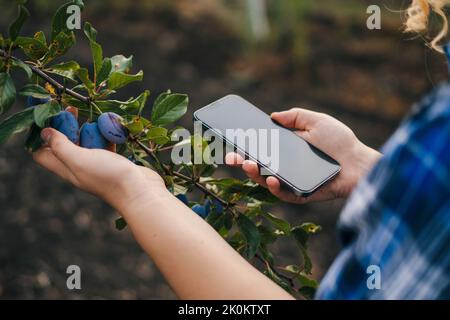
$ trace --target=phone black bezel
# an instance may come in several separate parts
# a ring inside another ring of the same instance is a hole
[[[277,173],[274,172],[269,168],[263,164],[233,143],[227,140],[223,135],[213,128],[208,125],[198,117],[198,113],[203,110],[212,107],[216,103],[229,97],[234,96],[243,99],[248,102],[248,101],[241,97],[237,95],[232,95],[232,94],[223,97],[197,110],[193,114],[193,119],[202,123],[202,127],[212,131],[218,136],[222,139],[222,141],[231,146],[238,151],[242,155],[247,159],[251,159],[253,161],[257,163],[260,168],[262,167],[273,175],[264,175],[266,176],[273,176],[280,180],[283,184],[290,188],[295,194],[301,196],[306,197],[310,195],[330,180],[334,178],[341,170],[341,166],[337,161],[333,159],[337,165],[337,170],[320,182],[314,187],[309,190],[304,190],[299,188]],[[254,106],[259,110],[267,115],[264,111]],[[282,128],[284,128],[278,124],[275,124]]]

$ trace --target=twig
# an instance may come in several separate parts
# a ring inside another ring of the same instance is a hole
[[[153,159],[158,162],[158,164],[162,167],[166,174],[175,176],[185,181],[194,182],[195,186],[205,193],[212,197],[218,201],[227,208],[232,204],[222,199],[213,192],[209,190],[206,186],[201,183],[197,181],[193,181],[193,179],[179,172],[174,171],[170,171],[168,167],[161,164],[158,158],[154,153],[151,148],[148,147],[143,143],[137,139],[131,138],[131,140],[139,145],[146,153],[148,155]]]
[[[31,69],[33,73],[40,77],[44,80],[49,83],[62,93],[66,93],[74,98],[79,100],[87,104],[91,103],[90,102],[90,98],[82,95],[72,90],[67,88],[54,79],[48,75],[43,71],[34,65],[13,56],[7,55],[9,54],[0,48],[0,54],[3,58],[10,59],[22,62],[28,65]]]

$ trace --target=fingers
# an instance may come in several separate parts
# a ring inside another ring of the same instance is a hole
[[[61,177],[62,178],[73,183],[76,182],[76,178],[72,173],[59,159],[55,157],[50,148],[44,147],[33,153],[33,158],[38,164]]]
[[[83,161],[81,157],[85,151],[68,140],[66,136],[58,131],[51,128],[44,128],[41,133],[41,137],[54,156],[63,163],[69,168],[76,166],[78,161]]]
[[[225,159],[225,163],[230,166],[237,167],[241,166],[244,161],[244,158],[240,155],[234,152],[229,152],[231,153],[226,154]]]
[[[270,176],[271,177],[267,177],[266,182],[267,187],[270,192],[281,200],[286,202],[297,203],[305,203],[308,201],[307,198],[295,195],[293,192],[289,191],[282,190],[281,184],[280,182],[276,177]]]
[[[286,111],[279,112],[275,112],[271,114],[271,118],[278,123],[286,128],[290,128],[302,130],[308,130],[312,126],[318,121],[323,118],[324,115],[320,113],[300,108],[293,108]]]
[[[237,167],[241,167],[248,177],[257,183],[263,186],[266,186],[265,178],[260,175],[260,171],[258,166],[255,162],[248,160],[244,160],[243,156],[233,152],[231,152],[225,155],[225,163],[230,166]]]
[[[254,162],[249,160],[245,160],[242,164],[242,168],[246,175],[255,182],[263,186],[267,186],[265,177],[261,176],[260,173],[259,166]]]

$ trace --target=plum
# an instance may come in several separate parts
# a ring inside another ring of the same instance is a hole
[[[90,123],[86,122],[81,128],[80,133],[80,146],[91,149],[104,149],[108,146],[108,142],[102,135],[100,131],[96,122]]]
[[[50,127],[55,129],[66,135],[68,139],[75,143],[79,143],[79,125],[77,120],[75,116],[70,112],[66,111],[62,111],[50,118]]]
[[[196,204],[190,208],[201,217],[204,219],[208,216],[208,213],[205,207],[205,206],[199,204]]]
[[[219,214],[223,213],[224,212],[224,208],[220,201],[219,201],[216,199],[213,200],[207,199],[204,204],[205,207],[208,213],[212,210],[211,209],[212,207],[213,211]]]
[[[186,205],[188,205],[188,200],[185,194],[179,194],[175,197],[177,198],[181,201]]]
[[[122,118],[118,114],[111,112],[107,112],[100,115],[97,121],[99,129],[102,134],[106,139],[112,143],[117,144],[122,144],[126,142],[128,136],[128,132],[126,128],[121,124]]]
[[[38,105],[44,104],[50,101],[50,98],[35,98],[31,96],[28,96],[27,99],[27,107],[30,107]]]

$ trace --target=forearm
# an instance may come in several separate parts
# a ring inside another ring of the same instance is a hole
[[[177,295],[183,299],[293,299],[290,295],[262,274],[244,259],[220,237],[214,229],[168,192],[162,192],[156,196],[150,195],[120,209],[136,239],[156,264]]]

